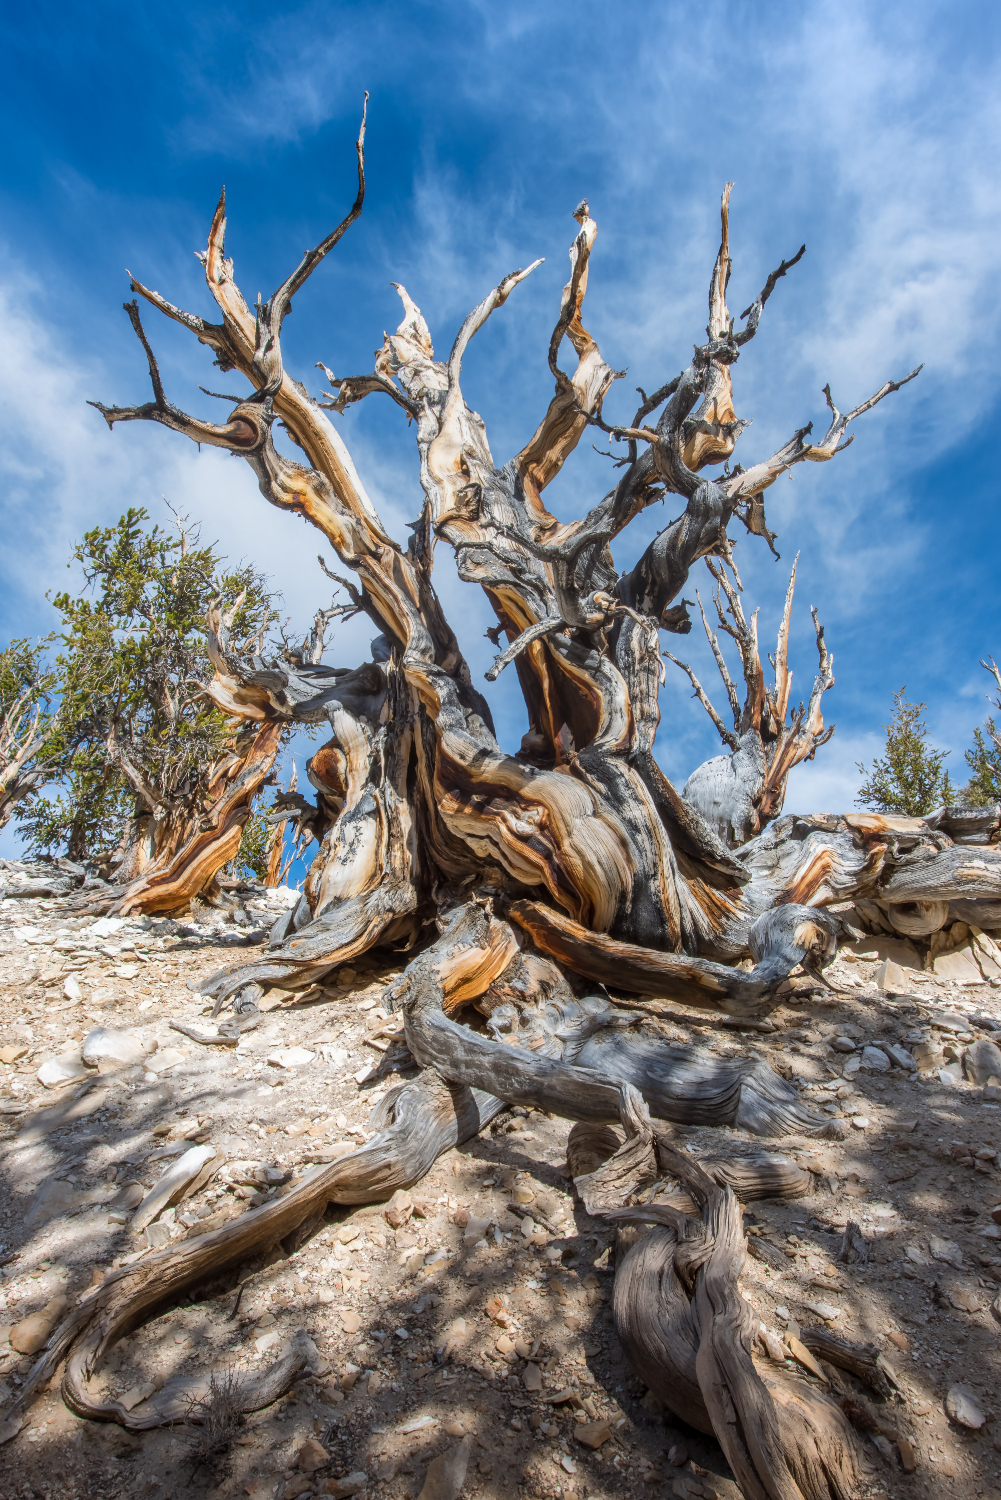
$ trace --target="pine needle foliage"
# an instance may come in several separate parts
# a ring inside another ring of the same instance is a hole
[[[35,798],[20,818],[22,832],[33,850],[64,848],[71,858],[99,859],[116,848],[129,824],[142,814],[158,815],[184,804],[195,805],[208,772],[233,734],[225,717],[201,691],[213,674],[205,646],[207,605],[217,596],[228,607],[241,600],[233,630],[251,638],[264,631],[272,602],[266,579],[249,565],[227,570],[215,547],[201,543],[198,527],[175,515],[176,528],[169,531],[154,523],[144,508],[130,508],[115,525],[88,531],[71,556],[83,571],[84,591],[57,593],[52,601],[62,618],[55,666],[60,711],[46,750],[54,795]]]
[[[926,816],[942,805],[949,805],[955,801],[955,792],[943,763],[949,752],[939,750],[928,742],[928,730],[922,717],[928,706],[924,703],[912,703],[906,700],[906,684],[894,696],[894,714],[890,724],[882,726],[886,736],[885,754],[875,759],[869,768],[858,762],[858,769],[865,779],[856,796],[856,804],[879,812],[909,816]]]

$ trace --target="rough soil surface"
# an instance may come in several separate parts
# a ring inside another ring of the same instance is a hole
[[[139,1435],[74,1417],[54,1389],[35,1402],[28,1424],[0,1450],[0,1496],[72,1500],[365,1494],[395,1500],[451,1500],[463,1496],[712,1496],[738,1495],[718,1446],[664,1413],[626,1366],[609,1312],[616,1246],[610,1228],[584,1212],[565,1170],[568,1122],[518,1108],[503,1114],[482,1136],[443,1156],[424,1182],[389,1205],[329,1209],[326,1224],[292,1255],[280,1248],[141,1327],[117,1345],[93,1383],[135,1404],[173,1375],[270,1363],[296,1329],[306,1328],[322,1355],[317,1368],[273,1407],[241,1419],[227,1412],[222,1378],[208,1426],[180,1425]],[[136,920],[117,925],[68,916],[65,899],[5,899],[0,906],[0,1400],[5,1408],[33,1362],[8,1342],[25,1342],[25,1320],[74,1298],[110,1267],[185,1235],[199,1233],[283,1190],[316,1160],[366,1140],[371,1109],[407,1066],[379,997],[399,966],[362,959],[321,993],[278,1001],[237,1046],[201,1046],[169,1028],[171,1021],[214,1030],[190,984],[233,959],[232,947],[263,942],[288,893],[248,894],[237,924]],[[822,1108],[852,1121],[845,1141],[780,1143],[813,1171],[814,1192],[795,1202],[750,1204],[743,1289],[770,1335],[783,1339],[819,1323],[881,1350],[900,1387],[888,1402],[842,1374],[865,1437],[868,1497],[1001,1496],[1001,1258],[1000,1093],[965,1080],[959,1060],[970,1043],[1001,1025],[1001,987],[984,983],[957,988],[905,969],[913,993],[890,997],[875,986],[880,947],[875,939],[827,971],[842,992],[785,1006],[771,1016],[774,1032],[669,1023],[671,1034],[738,1055],[763,1054]],[[46,1090],[36,1076],[44,1061],[70,1053],[96,1028],[125,1030],[145,1048],[141,1062],[103,1061],[80,1080]],[[137,1234],[130,1226],[136,1202],[193,1142],[217,1152],[195,1191]],[[684,1137],[693,1152],[726,1150],[737,1131],[694,1129]],[[864,1259],[837,1259],[849,1219],[861,1228]],[[949,1417],[947,1394],[959,1383],[969,1394],[949,1410],[986,1417],[974,1430]],[[890,1061],[893,1043],[920,1057],[920,1072]]]

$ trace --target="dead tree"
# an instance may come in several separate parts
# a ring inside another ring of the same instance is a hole
[[[740,602],[741,584],[731,557],[729,577],[725,558],[718,563],[708,556],[705,561],[717,585],[712,598],[720,627],[737,645],[746,687],[743,706],[719,645],[718,633],[711,628],[697,591],[704,629],[725,688],[734,721],[731,731],[716,711],[691,667],[669,652],[663,653],[689,676],[698,698],[731,753],[706,761],[688,779],[681,794],[732,847],[743,846],[781,813],[789,775],[794,766],[815,756],[816,751],[832,737],[834,725],[825,730],[822,713],[822,695],[834,685],[833,658],[828,651],[816,609],[812,610],[820,662],[807,707],[801,703],[788,720],[792,673],[788,665],[788,640],[797,564],[792,569],[774,657],[769,657],[775,677],[771,688],[767,687],[759,653],[756,610],[748,621]]]
[[[888,903],[1001,897],[999,851],[985,845],[973,860],[939,823],[861,814],[776,819],[789,763],[822,738],[818,704],[831,668],[822,651],[817,705],[787,725],[788,677],[782,643],[769,696],[736,590],[716,567],[748,679],[748,700],[734,721],[759,737],[765,772],[753,788],[735,778],[732,805],[716,796],[709,814],[671,786],[653,755],[662,667],[659,632],[689,628],[681,590],[699,558],[730,560],[729,521],[770,542],[762,495],[794,463],[827,461],[844,448],[847,424],[904,383],[891,381],[847,415],[835,409],[819,443],[805,425],[777,452],[745,469],[727,465],[744,424],[735,413],[732,373],[777,283],[804,252],[782,262],[736,324],[728,310],[728,187],[722,199],[722,241],[710,284],[708,335],[686,366],[642,400],[630,421],[607,421],[602,406],[615,378],[580,319],[597,224],[580,203],[569,278],[548,347],[555,395],[522,449],[499,466],[460,385],[465,348],[534,267],[510,273],[467,315],[445,359],[436,359],[429,326],[402,286],[403,317],[365,376],[328,376],[333,396],[319,401],[283,369],[280,332],[293,298],[362,211],[364,127],[358,142],[359,192],[351,211],[265,302],[245,303],[224,252],[225,202],[220,198],[202,262],[221,322],[183,311],[133,278],[132,291],[192,333],[253,387],[219,425],[190,416],[168,400],[134,303],[130,312],[148,354],[154,400],[140,406],[100,408],[110,424],[146,419],[246,458],[267,501],[315,524],[351,576],[347,591],[376,628],[370,661],[353,669],[325,666],[313,650],[274,661],[236,650],[222,627],[212,638],[215,703],[260,724],[327,723],[331,735],[308,766],[316,803],[288,806],[319,841],[301,899],[265,955],[204,982],[217,1007],[270,989],[300,991],[352,957],[378,945],[413,946],[415,956],[384,1002],[403,1014],[407,1044],[422,1073],[378,1106],[369,1145],[310,1176],[289,1195],[210,1234],[116,1272],[56,1331],[13,1413],[68,1354],[63,1390],[73,1409],[134,1427],[171,1420],[158,1397],[132,1411],[89,1395],[85,1379],[105,1348],[161,1300],[304,1224],[326,1204],[375,1201],[420,1178],[440,1151],[478,1130],[508,1102],[529,1102],[591,1126],[623,1122],[629,1156],[617,1179],[620,1205],[653,1125],[731,1124],[761,1135],[842,1135],[845,1123],[815,1114],[765,1063],[666,1044],[644,1013],[644,996],[741,1016],[765,1015],[797,965],[816,975],[835,953],[842,922],[825,907],[855,895]],[[698,1424],[716,1430],[747,1494],[824,1497],[847,1494],[857,1456],[841,1415],[799,1386],[755,1373],[750,1316],[735,1287],[744,1247],[733,1192],[801,1192],[796,1173],[757,1158],[714,1180],[673,1165],[702,1224],[670,1218],[662,1246],[665,1339],[645,1356],[647,1377]],[[424,502],[405,549],[389,536],[328,413],[380,392],[414,425]],[[452,546],[461,578],[483,588],[497,617],[495,674],[513,665],[529,719],[519,750],[505,751],[433,586],[437,544]],[[580,520],[563,525],[544,507],[544,490],[590,428],[602,430],[621,451],[615,483]],[[669,494],[679,510],[627,573],[617,572],[610,549],[632,519]],[[291,434],[303,461],[287,459],[271,441],[276,420]],[[634,1302],[626,1298],[622,1335],[630,1343]],[[568,372],[558,361],[565,340],[577,361]],[[487,1023],[466,1024],[474,1004]]]

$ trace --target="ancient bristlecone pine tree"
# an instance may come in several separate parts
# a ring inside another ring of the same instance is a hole
[[[727,528],[734,517],[771,545],[762,495],[794,463],[827,461],[844,448],[847,425],[905,382],[892,380],[851,412],[836,409],[818,443],[805,425],[776,453],[745,468],[728,466],[744,424],[735,414],[732,372],[778,282],[804,253],[782,262],[736,323],[729,310],[728,187],[722,198],[722,240],[710,284],[708,334],[685,368],[652,392],[627,422],[606,421],[602,406],[616,377],[580,319],[597,227],[583,201],[548,357],[556,392],[526,446],[499,466],[460,386],[465,348],[534,267],[507,275],[466,317],[445,359],[436,359],[429,326],[402,286],[403,317],[366,376],[330,379],[330,398],[316,399],[283,369],[280,332],[293,298],[363,209],[363,130],[358,142],[359,194],[349,214],[266,301],[247,306],[224,253],[225,203],[219,200],[202,263],[221,322],[182,311],[133,278],[133,292],[186,328],[253,387],[220,425],[193,418],[169,402],[134,302],[128,310],[148,356],[154,399],[141,407],[100,407],[109,424],[147,419],[247,458],[266,500],[313,523],[351,576],[350,599],[374,624],[372,660],[351,670],[321,664],[322,619],[300,654],[276,661],[237,652],[221,610],[210,619],[214,701],[229,714],[259,723],[328,723],[331,735],[308,765],[316,804],[290,792],[281,808],[319,841],[300,902],[262,957],[204,983],[218,1010],[232,1000],[238,1027],[264,989],[301,990],[370,947],[415,945],[416,955],[385,1001],[404,1015],[407,1047],[422,1072],[376,1108],[371,1141],[256,1213],[117,1273],[57,1332],[26,1389],[35,1389],[69,1351],[64,1393],[75,1409],[140,1428],[170,1419],[158,1397],[130,1411],[87,1393],[87,1376],[108,1344],[164,1298],[314,1221],[326,1204],[378,1200],[419,1179],[442,1150],[476,1132],[508,1102],[531,1102],[579,1122],[571,1138],[570,1166],[590,1211],[657,1221],[621,1264],[615,1297],[621,1335],[645,1378],[673,1411],[717,1435],[747,1497],[845,1497],[855,1488],[857,1444],[840,1408],[778,1367],[758,1368],[755,1318],[736,1287],[744,1246],[738,1199],[807,1192],[810,1174],[767,1152],[699,1165],[670,1145],[671,1124],[726,1123],[762,1135],[839,1134],[845,1122],[815,1114],[767,1064],[667,1042],[645,996],[742,1016],[766,1014],[797,964],[814,977],[835,953],[843,918],[825,908],[857,896],[883,908],[1001,897],[996,809],[917,820],[860,815],[778,819],[790,770],[826,739],[820,703],[834,676],[819,626],[820,667],[808,705],[791,713],[786,652],[791,586],[769,689],[741,600]],[[728,752],[695,772],[680,795],[653,758],[663,666],[659,632],[690,628],[681,592],[698,561],[708,559],[720,591],[719,623],[736,641],[747,689],[743,706],[707,623],[733,713],[733,732],[713,713]],[[424,504],[405,548],[387,534],[329,414],[381,392],[413,422]],[[517,751],[504,749],[432,584],[435,545],[452,547],[461,579],[482,586],[497,617],[494,677],[507,667],[518,674],[529,726]],[[579,520],[563,525],[544,507],[544,490],[592,427],[621,446],[615,485]],[[628,523],[667,494],[678,512],[628,572],[618,573],[611,550]],[[288,430],[304,461],[285,458],[271,440],[276,421]],[[659,1180],[672,1186],[653,1206],[629,1207],[637,1191]],[[293,1380],[305,1356],[292,1352],[280,1375]],[[471,1004],[487,1017],[486,1027],[466,1025]],[[982,841],[974,859],[956,839]]]

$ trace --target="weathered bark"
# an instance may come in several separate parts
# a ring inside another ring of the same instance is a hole
[[[660,1135],[654,1146],[660,1169],[667,1169],[686,1189],[697,1210],[693,1216],[667,1202],[631,1207],[594,1207],[614,1222],[643,1222],[659,1226],[632,1246],[617,1270],[613,1306],[618,1333],[638,1373],[669,1410],[699,1430],[716,1435],[743,1495],[757,1500],[850,1500],[860,1480],[860,1447],[842,1410],[822,1392],[774,1367],[756,1364],[757,1319],[737,1287],[746,1252],[740,1209],[734,1190],[720,1185],[698,1164]],[[651,1130],[643,1107],[625,1095],[622,1121],[630,1137],[620,1151],[634,1155],[643,1149]],[[600,1171],[614,1176],[615,1157]]]
[[[83,905],[93,911],[152,914],[183,910],[195,896],[218,902],[217,875],[236,854],[255,798],[273,770],[286,726],[277,717],[262,721],[246,723],[236,729],[230,745],[209,770],[203,794],[192,801],[181,799],[153,810],[138,809],[127,833],[122,858],[115,871],[115,885],[83,898]]]

